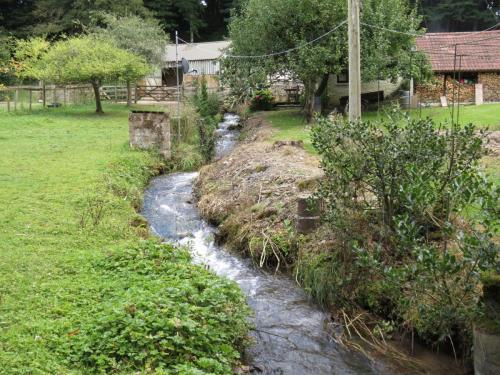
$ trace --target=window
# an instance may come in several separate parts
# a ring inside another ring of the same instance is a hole
[[[348,72],[346,71],[344,71],[337,75],[337,83],[341,84],[345,84],[349,82]]]

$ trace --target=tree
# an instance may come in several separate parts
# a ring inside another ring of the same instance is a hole
[[[499,22],[500,1],[496,0],[421,0],[421,7],[425,25],[429,31],[472,31],[483,30],[489,27],[493,26]]]
[[[103,82],[122,79],[127,80],[137,80],[148,73],[149,68],[144,59],[128,51],[118,48],[114,44],[92,36],[85,36],[59,41],[51,45],[41,38],[19,42],[16,57],[18,64],[18,74],[22,77],[29,77],[58,84],[85,83],[90,83],[94,90],[96,105],[96,113],[103,114],[99,88]]]
[[[184,36],[193,40],[195,36],[198,36],[201,29],[205,24],[202,15],[205,7],[203,2],[199,0],[145,0],[144,3],[147,8],[152,11],[156,18],[160,20],[165,30],[171,31],[178,30]]]
[[[168,37],[159,25],[158,21],[150,18],[143,18],[136,16],[119,17],[109,14],[103,14],[103,21],[107,28],[97,27],[92,30],[93,34],[99,38],[105,40],[112,40],[118,47],[131,52],[138,56],[142,56],[151,67],[153,69],[159,69],[162,65],[168,39]],[[133,74],[130,76],[131,80],[125,77],[127,85],[127,105],[131,106],[131,81],[137,77]]]
[[[229,53],[235,55],[261,55],[294,49],[290,52],[267,58],[236,59],[228,58],[224,60],[225,78],[239,76],[256,77],[271,77],[278,74],[289,74],[301,80],[305,85],[306,102],[305,108],[308,119],[312,118],[314,106],[314,97],[321,96],[326,88],[330,74],[338,74],[347,68],[347,27],[345,23],[335,31],[331,32],[332,28],[347,20],[347,2],[343,0],[275,0],[271,2],[264,0],[249,0],[243,7],[241,13],[232,19],[229,29],[232,44]],[[363,77],[365,81],[376,79],[397,78],[409,70],[410,51],[415,39],[410,35],[391,33],[367,25],[389,28],[411,33],[415,33],[421,20],[405,0],[364,0],[361,19],[365,24],[361,32],[362,47]],[[324,36],[313,43],[309,42],[320,36]]]
[[[37,20],[33,28],[33,32],[38,35],[46,35],[44,34],[58,35],[62,33],[69,34],[73,34],[80,33],[84,27],[92,23],[97,14],[101,12],[105,12],[123,16],[128,15],[138,15],[145,16],[149,14],[148,10],[144,6],[142,0],[38,0],[35,3],[31,18]]]

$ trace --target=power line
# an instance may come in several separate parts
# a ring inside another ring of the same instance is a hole
[[[225,55],[224,57],[228,58],[243,59],[254,59],[271,57],[283,55],[287,54],[296,50],[298,50],[308,45],[313,44],[331,34],[337,30],[342,26],[347,23],[347,20],[344,20],[332,29],[318,37],[299,46],[294,47],[283,51],[271,53],[260,55]],[[207,52],[213,53],[214,52],[202,48],[195,44],[193,44],[179,38],[183,42],[192,46],[202,51]]]

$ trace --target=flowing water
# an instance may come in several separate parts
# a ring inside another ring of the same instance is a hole
[[[165,240],[191,246],[193,261],[206,266],[218,275],[225,277],[237,282],[247,297],[248,303],[254,312],[252,322],[255,328],[251,334],[255,343],[244,353],[255,373],[292,375],[371,374],[391,374],[389,370],[379,363],[372,363],[363,356],[342,349],[331,340],[325,328],[328,321],[328,315],[312,304],[300,287],[286,276],[269,274],[257,268],[247,259],[243,259],[229,252],[214,242],[214,234],[217,229],[211,226],[200,217],[193,196],[193,183],[198,173],[176,173],[158,177],[152,181],[145,195],[143,213],[155,233]],[[218,130],[217,158],[226,155],[235,145],[238,135],[238,131],[233,129],[239,119],[233,115],[226,115]]]

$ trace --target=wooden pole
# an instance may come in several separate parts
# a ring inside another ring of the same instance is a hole
[[[42,103],[44,109],[46,106],[46,89],[45,82],[43,82],[42,85]]]
[[[178,31],[175,32],[176,42],[176,69],[177,89],[177,115],[178,135],[178,140],[180,140],[180,104],[181,96],[180,89],[179,68],[178,44],[179,43],[178,32]]]
[[[32,90],[30,87],[29,92],[29,111],[33,110],[32,109]]]
[[[10,99],[11,101],[10,96],[11,95],[10,92],[8,92],[7,97],[7,111],[10,112]]]
[[[14,109],[16,112],[17,108],[17,104],[19,97],[19,92],[17,88],[15,89],[14,98]]]
[[[360,10],[360,4],[359,0],[348,0],[348,32],[349,54],[349,121],[357,121],[361,119],[361,70],[360,53],[360,26],[359,22]]]

